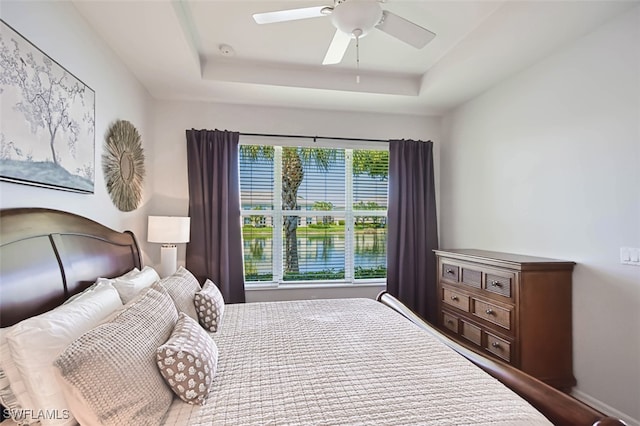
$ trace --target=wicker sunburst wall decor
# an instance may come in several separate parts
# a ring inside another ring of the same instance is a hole
[[[144,159],[144,154],[139,133],[133,124],[125,120],[119,120],[112,124],[107,133],[105,151],[103,155],[103,168],[107,189],[114,204],[121,211],[131,211],[137,208],[142,196],[143,179],[145,174]]]

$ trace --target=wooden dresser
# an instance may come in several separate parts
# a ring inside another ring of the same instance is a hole
[[[435,250],[438,261],[439,327],[456,340],[481,353],[496,357],[533,376],[559,389],[567,391],[576,384],[572,364],[572,272],[575,262],[471,249]]]

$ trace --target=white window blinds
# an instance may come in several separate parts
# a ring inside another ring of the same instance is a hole
[[[247,282],[284,282],[333,281],[354,282],[359,279],[383,279],[386,275],[386,228],[388,151],[285,146],[241,145],[240,170],[245,276]]]

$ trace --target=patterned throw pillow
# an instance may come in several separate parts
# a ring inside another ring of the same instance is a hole
[[[178,311],[185,313],[197,322],[198,318],[194,302],[195,293],[201,290],[198,280],[184,267],[180,266],[178,270],[172,275],[161,280],[160,283],[167,291],[173,300]]]
[[[222,294],[214,283],[207,279],[201,291],[197,292],[194,299],[196,309],[199,322],[207,331],[215,332],[221,323],[224,311],[224,300]]]
[[[168,341],[157,349],[157,364],[163,377],[174,393],[184,401],[190,404],[205,405],[217,367],[218,357],[218,349],[212,338],[192,319],[184,313],[180,313],[175,327]]]

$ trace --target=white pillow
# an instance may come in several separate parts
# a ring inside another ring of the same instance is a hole
[[[29,420],[19,417],[23,407],[28,407],[33,406],[32,402],[20,373],[11,356],[8,342],[6,336],[16,325],[0,329],[0,402],[6,410],[8,408],[10,417],[18,423],[29,424]]]
[[[114,279],[130,279],[135,277],[140,274],[140,270],[137,268],[133,268],[132,270],[121,276],[116,278],[103,278],[101,277],[96,280],[96,282],[81,292],[76,294],[64,302],[64,304],[70,303],[80,297],[84,294],[94,291],[98,285],[102,283],[106,283],[112,286]]]
[[[149,287],[155,282],[160,280],[159,276],[153,268],[146,266],[137,274],[132,277],[127,277],[125,276],[114,279],[113,284],[119,294],[123,304],[126,304],[130,301],[143,289]]]
[[[131,278],[135,277],[141,273],[141,271],[136,267],[135,266],[132,270],[123,275],[117,278],[123,278],[128,279],[126,278]]]
[[[19,423],[28,424],[31,419],[24,418],[20,416],[22,407],[32,407],[33,405],[31,398],[28,393],[26,386],[11,356],[8,342],[6,336],[16,325],[0,329],[0,402],[5,408],[10,409],[8,413],[12,419]],[[102,278],[99,278],[97,282],[82,292],[75,295],[63,303],[68,304],[105,285],[111,286],[111,280]],[[140,273],[139,269],[135,268],[122,276],[132,277]],[[40,421],[36,419],[34,422]]]
[[[32,403],[30,407],[23,404],[22,408],[34,413],[49,413],[53,410],[57,419],[40,419],[43,425],[75,425],[75,420],[70,414],[69,408],[55,376],[55,370],[52,364],[56,358],[66,347],[83,334],[95,327],[113,312],[122,306],[118,292],[109,284],[97,285],[93,291],[85,293],[72,302],[40,315],[25,320],[15,325],[6,335],[11,356],[24,382]]]

